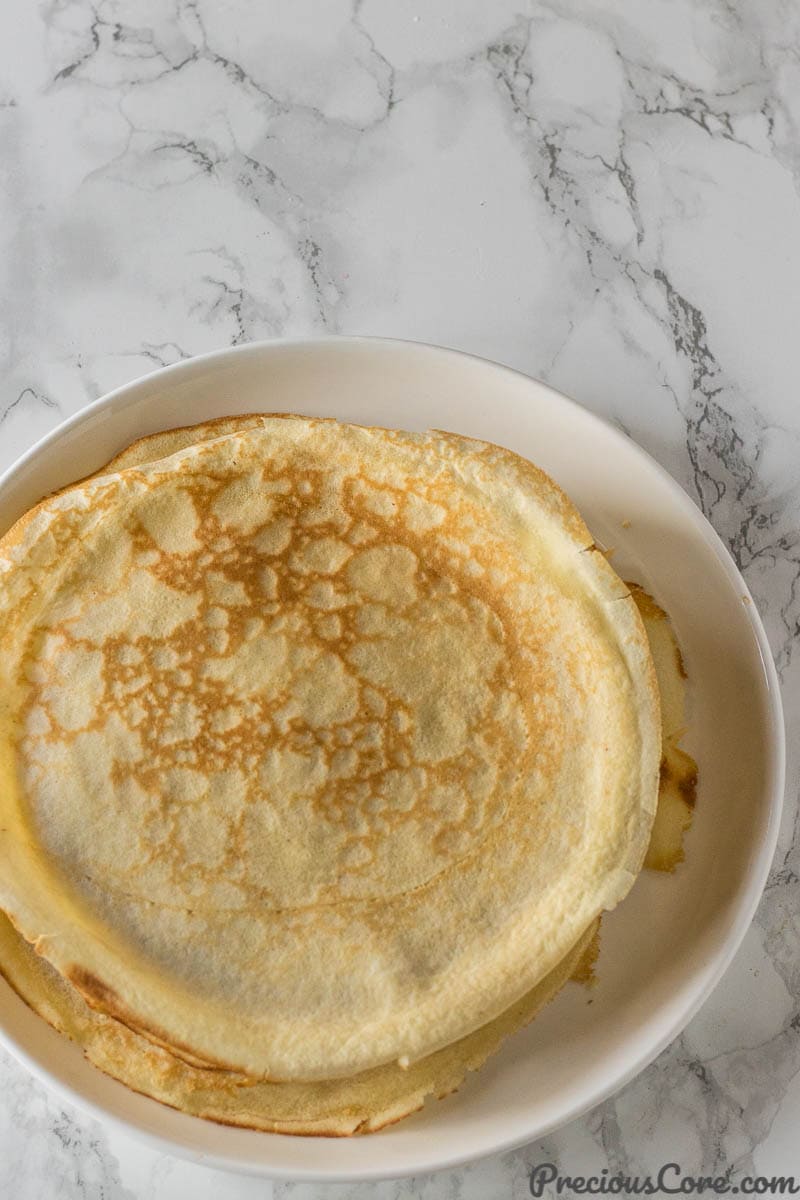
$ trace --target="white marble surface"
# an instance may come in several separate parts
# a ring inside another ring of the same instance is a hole
[[[783,680],[789,730],[800,717],[800,405],[797,398],[800,281],[800,2],[726,0],[313,0],[4,0],[0,13],[1,465],[87,401],[155,366],[235,341],[322,331],[386,334],[454,345],[496,358],[546,379],[625,428],[684,484],[731,547],[763,613]],[[217,1173],[154,1154],[59,1104],[10,1059],[0,1054],[0,1196],[15,1200],[207,1200],[419,1197],[440,1200],[526,1196],[530,1164],[554,1158],[571,1174],[609,1168],[644,1172],[674,1158],[694,1172],[800,1173],[800,854],[794,835],[799,763],[790,737],[790,782],[780,850],[756,921],[723,983],[683,1036],[614,1100],[538,1145],[429,1178],[354,1187],[276,1184]]]

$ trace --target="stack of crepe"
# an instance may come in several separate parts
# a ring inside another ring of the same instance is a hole
[[[625,897],[644,864],[672,868],[691,812],[694,764],[676,745],[684,726],[682,662],[666,616],[644,592],[620,580],[569,500],[544,473],[506,449],[447,433],[413,434],[289,416],[251,416],[151,436],[126,449],[100,473],[42,501],[0,540],[0,910],[0,972],[34,1010],[81,1047],[91,1062],[128,1086],[186,1112],[221,1122],[286,1133],[346,1134],[376,1130],[452,1090],[588,964],[600,917]]]

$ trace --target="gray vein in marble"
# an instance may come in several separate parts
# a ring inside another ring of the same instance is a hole
[[[6,422],[14,411],[21,405],[25,405],[29,400],[34,403],[58,412],[60,408],[54,400],[31,387],[25,387],[16,398],[0,410],[0,427]]]

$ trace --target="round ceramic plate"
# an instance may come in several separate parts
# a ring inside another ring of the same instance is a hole
[[[437,427],[501,443],[534,461],[552,475],[576,502],[598,541],[612,548],[617,572],[642,583],[671,615],[683,650],[691,684],[691,727],[684,744],[700,763],[699,795],[685,863],[670,877],[645,871],[624,903],[604,921],[598,983],[590,1006],[584,989],[569,984],[553,1004],[464,1085],[459,1093],[378,1134],[354,1139],[293,1138],[222,1127],[174,1112],[103,1076],[84,1061],[79,1051],[30,1012],[4,984],[0,993],[0,1028],[5,1045],[43,1081],[95,1116],[116,1122],[159,1148],[219,1167],[299,1180],[368,1179],[435,1170],[531,1140],[589,1109],[633,1077],[679,1033],[722,975],[750,923],[774,851],[783,789],[783,730],[777,681],[764,631],[744,584],[718,537],[680,487],[633,442],[568,399],[529,378],[486,361],[434,347],[376,339],[329,339],[294,343],[270,342],[221,351],[156,372],[95,402],[44,439],[0,480],[0,532],[44,494],[100,467],[116,452],[141,435],[222,415],[259,411],[286,411],[414,430]]]

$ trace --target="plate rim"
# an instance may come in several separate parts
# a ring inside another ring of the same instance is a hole
[[[674,1041],[709,998],[739,950],[761,900],[777,846],[786,785],[786,734],[779,678],[764,625],[748,587],[730,552],[708,519],[676,479],[626,432],[546,382],[502,362],[453,347],[409,339],[379,335],[321,335],[264,339],[212,350],[148,372],[105,393],[70,415],[23,452],[0,475],[0,492],[43,451],[105,408],[111,409],[154,380],[184,374],[188,376],[222,360],[258,355],[282,348],[324,349],[336,345],[366,348],[379,345],[396,351],[423,350],[488,366],[539,390],[551,403],[572,409],[626,447],[650,470],[655,471],[721,565],[730,584],[747,600],[745,615],[761,661],[765,706],[765,738],[769,779],[763,788],[769,803],[769,815],[747,875],[747,887],[737,889],[736,916],[715,955],[714,965],[702,986],[674,1018],[664,1033],[637,1055],[626,1070],[527,1134],[515,1134],[478,1149],[416,1157],[413,1162],[387,1171],[376,1165],[353,1170],[288,1169],[217,1152],[204,1152],[153,1132],[132,1120],[111,1112],[50,1072],[0,1022],[0,1043],[37,1079],[58,1096],[95,1119],[160,1151],[215,1169],[280,1180],[317,1183],[375,1181],[456,1168],[492,1154],[507,1152],[544,1136],[587,1113],[621,1090]]]

